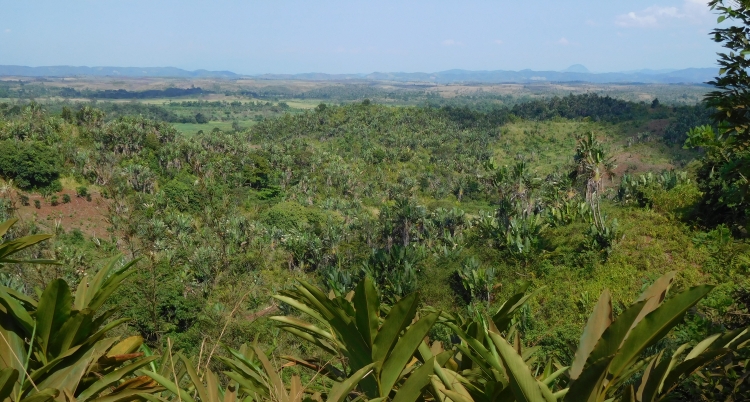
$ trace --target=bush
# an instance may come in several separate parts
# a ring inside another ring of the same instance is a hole
[[[59,200],[57,195],[53,195],[51,198],[51,204],[52,206],[56,206],[59,205]]]
[[[332,216],[314,208],[305,207],[295,202],[281,202],[273,206],[262,215],[261,221],[267,225],[287,231],[312,231],[316,233],[320,233],[323,226]]]
[[[61,164],[57,152],[51,147],[39,142],[24,142],[12,140],[0,141],[0,147],[3,151],[0,155],[0,175],[6,179],[12,179],[20,189],[40,189],[46,187],[56,190],[60,185],[57,181],[60,175]]]
[[[29,206],[30,204],[30,200],[28,195],[24,194],[20,194],[19,199],[20,197],[20,201],[23,206]]]
[[[89,195],[88,190],[86,186],[81,186],[76,188],[76,193],[77,197],[85,197]]]
[[[63,194],[62,198],[62,202],[66,204],[71,202],[71,198],[69,194],[65,193],[67,194]]]
[[[201,197],[200,195],[193,186],[177,179],[174,179],[163,186],[163,190],[170,203],[175,206],[181,211],[197,211],[201,205]]]
[[[39,209],[41,208],[41,204],[40,200],[36,199],[35,201],[34,199],[34,204],[35,208]]]

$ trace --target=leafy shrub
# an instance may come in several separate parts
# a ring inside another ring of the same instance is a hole
[[[71,199],[69,194],[65,193],[62,197],[62,202],[66,204],[71,202]]]
[[[297,231],[301,232],[308,231],[312,231],[319,234],[323,226],[328,220],[328,215],[316,209],[303,206],[295,202],[281,202],[273,206],[262,214],[261,221],[269,226],[278,228],[288,232],[293,231]]]
[[[483,268],[475,258],[471,257],[462,264],[461,269],[457,270],[457,274],[461,280],[464,292],[461,293],[470,296],[471,300],[492,302],[492,295],[495,285],[496,274],[494,268]]]
[[[608,222],[606,216],[601,216],[596,221],[592,221],[591,224],[585,234],[584,248],[588,250],[597,251],[603,251],[607,257],[613,250],[616,242],[620,235],[618,221],[614,219]]]
[[[198,113],[195,115],[195,119],[196,123],[201,124],[207,124],[209,121],[207,117],[202,113]]]
[[[59,205],[59,199],[57,195],[53,195],[51,198],[51,205],[54,206],[55,206]]]
[[[171,204],[175,206],[181,211],[196,211],[200,209],[201,205],[201,196],[194,186],[178,179],[174,179],[163,186],[162,190]]]
[[[41,207],[41,201],[37,199],[34,200],[34,205],[36,209],[40,209]]]
[[[12,140],[0,141],[0,147],[3,151],[0,155],[0,176],[13,180],[20,189],[39,189],[50,186],[55,191],[61,186],[56,182],[60,176],[61,164],[58,154],[53,148],[40,142],[24,142]]]
[[[253,153],[245,155],[242,159],[238,160],[236,164],[241,166],[241,181],[243,186],[247,186],[256,189],[263,189],[269,186],[273,170],[268,160],[259,154]]]
[[[375,280],[382,292],[381,296],[386,300],[394,301],[410,293],[414,292],[417,288],[417,275],[419,266],[425,258],[423,248],[413,246],[403,247],[399,245],[395,245],[389,249],[385,248],[372,250],[369,258],[364,264],[363,270],[366,275]]]
[[[28,195],[24,194],[20,194],[19,199],[20,197],[20,201],[23,206],[29,206],[30,204],[30,200]]]
[[[679,185],[689,184],[691,182],[686,172],[678,172],[672,170],[668,171],[664,171],[659,174],[654,174],[650,172],[636,177],[627,174],[623,175],[620,185],[618,189],[617,198],[621,203],[635,203],[641,206],[652,206],[654,197],[656,193],[668,191],[673,189]]]

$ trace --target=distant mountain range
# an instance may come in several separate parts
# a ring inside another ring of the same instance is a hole
[[[172,67],[97,67],[75,66],[54,66],[34,67],[10,65],[0,65],[0,76],[50,77],[95,76],[148,77],[157,77],[198,78],[202,77],[213,78],[238,78],[242,76],[229,71],[211,71],[203,70],[189,71]]]
[[[607,73],[591,73],[582,65],[576,64],[563,71],[536,71],[527,69],[519,71],[498,70],[494,71],[450,70],[432,73],[376,72],[368,74],[331,74],[319,73],[242,75],[227,71],[211,71],[203,70],[189,71],[172,67],[151,67],[147,68],[129,67],[86,67],[64,66],[35,67],[0,65],[0,76],[55,77],[84,76],[145,77],[208,78],[250,78],[274,80],[309,80],[320,81],[363,80],[412,82],[416,81],[446,84],[451,83],[520,83],[545,82],[632,83],[704,83],[713,79],[719,73],[717,68],[692,68],[677,70],[642,70]]]

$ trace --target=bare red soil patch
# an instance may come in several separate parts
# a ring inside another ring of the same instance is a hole
[[[67,232],[74,229],[78,229],[86,235],[101,238],[110,238],[108,230],[109,225],[106,220],[109,201],[97,193],[91,193],[91,202],[82,197],[77,197],[75,191],[65,190],[57,194],[59,205],[52,206],[49,198],[45,199],[39,194],[29,194],[29,205],[23,206],[17,201],[18,208],[17,213],[21,220],[33,221],[53,232],[58,225]],[[67,194],[71,197],[69,203],[62,203],[63,194]],[[35,200],[40,200],[40,208],[35,208]],[[19,196],[15,194],[15,200],[19,200]]]

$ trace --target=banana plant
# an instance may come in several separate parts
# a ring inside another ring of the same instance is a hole
[[[400,300],[388,310],[380,306],[378,293],[372,280],[367,277],[358,284],[355,290],[345,297],[326,296],[321,290],[303,281],[293,290],[283,292],[274,298],[295,308],[310,318],[312,322],[289,316],[272,317],[283,330],[318,347],[327,353],[340,358],[344,365],[339,368],[313,360],[289,358],[306,367],[314,368],[337,382],[337,391],[356,385],[353,391],[367,398],[381,400],[390,399],[400,402],[413,402],[422,395],[422,389],[429,384],[434,361],[427,361],[418,368],[414,357],[423,340],[438,318],[440,312],[433,312],[417,319],[419,296],[415,292]],[[385,317],[381,318],[381,310],[387,310]],[[336,397],[347,398],[346,394],[340,393]]]
[[[565,400],[597,402],[619,398],[625,401],[649,402],[666,400],[669,394],[683,379],[733,350],[746,347],[750,334],[746,329],[711,336],[695,346],[682,358],[690,345],[682,345],[670,356],[663,350],[653,356],[642,358],[643,352],[663,338],[680,322],[688,310],[697,304],[714,286],[700,285],[689,288],[667,299],[667,294],[676,274],[672,272],[661,277],[645,290],[638,300],[615,319],[612,310],[612,301],[609,291],[604,291],[587,322],[570,371],[571,382]],[[628,383],[639,372],[643,373],[641,379],[634,385]]]
[[[60,279],[52,281],[36,300],[7,287],[0,287],[0,371],[0,380],[7,379],[0,388],[12,401],[43,401],[52,399],[86,401],[98,400],[112,402],[129,399],[138,394],[158,390],[157,384],[147,377],[133,376],[135,372],[155,359],[137,352],[143,341],[138,335],[122,340],[106,336],[109,331],[124,323],[126,319],[107,321],[116,312],[114,308],[101,311],[107,299],[132,272],[133,261],[117,269],[118,259],[114,259],[90,279],[86,275],[78,286],[74,296],[66,282]]]

